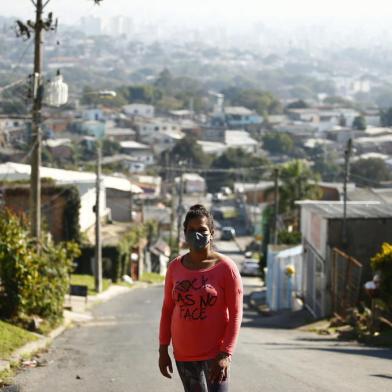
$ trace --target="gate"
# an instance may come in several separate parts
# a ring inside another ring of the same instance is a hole
[[[332,286],[331,284],[332,292],[332,304],[333,312],[342,317],[346,315],[348,309],[354,307],[357,303],[361,285],[362,266],[358,261],[336,248],[332,249]]]
[[[325,295],[326,285],[325,262],[313,247],[304,239],[304,268],[305,272],[304,277],[304,293],[305,305],[315,318],[321,318],[325,316]]]

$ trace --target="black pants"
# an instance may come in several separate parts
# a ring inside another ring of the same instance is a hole
[[[204,361],[198,361],[184,362],[176,361],[177,368],[184,387],[184,392],[228,392],[228,379],[221,383],[217,383],[211,384],[208,382],[208,378],[210,367],[212,363],[212,360],[206,360]]]

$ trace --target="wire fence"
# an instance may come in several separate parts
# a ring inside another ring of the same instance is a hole
[[[348,310],[356,305],[358,301],[361,286],[362,266],[357,260],[338,249],[334,248],[332,252],[332,304],[333,312],[341,317],[345,317]]]

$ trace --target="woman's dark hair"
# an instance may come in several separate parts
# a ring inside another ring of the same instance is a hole
[[[206,217],[207,219],[207,224],[211,233],[214,232],[214,222],[212,214],[202,205],[201,204],[197,204],[192,206],[191,206],[187,213],[183,224],[184,230],[185,232],[187,229],[187,227],[190,220],[199,217]]]

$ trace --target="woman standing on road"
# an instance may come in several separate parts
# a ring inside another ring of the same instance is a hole
[[[184,232],[186,241],[189,247],[189,252],[183,256],[179,256],[170,262],[165,281],[165,287],[160,326],[159,368],[163,376],[170,378],[173,371],[172,363],[168,351],[168,345],[172,342],[177,368],[186,392],[228,392],[229,365],[236,343],[242,318],[242,307],[243,291],[241,278],[234,261],[214,251],[211,242],[214,232],[213,217],[203,205],[194,205],[187,213],[184,223]]]

